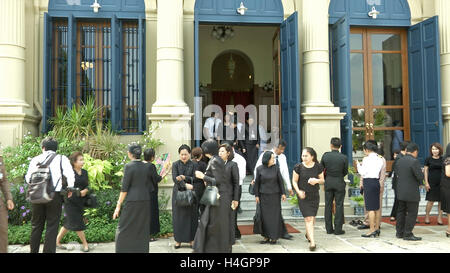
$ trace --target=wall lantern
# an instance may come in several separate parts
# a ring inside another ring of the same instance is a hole
[[[241,7],[237,8],[237,12],[241,15],[244,15],[246,10],[249,9],[245,7],[242,1],[240,4],[240,6]]]
[[[369,17],[372,17],[372,19],[376,19],[378,14],[380,14],[380,12],[376,10],[375,6],[372,6],[372,10],[369,12],[368,13]]]
[[[89,7],[93,8],[94,13],[98,13],[99,9],[100,7],[101,9],[101,5],[96,1],[98,0],[93,1],[95,2]]]

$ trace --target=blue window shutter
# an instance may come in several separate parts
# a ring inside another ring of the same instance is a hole
[[[75,85],[76,77],[75,70],[76,72],[75,66],[76,44],[76,22],[74,16],[70,15],[68,18],[68,56],[67,79],[68,83],[67,102],[68,109],[70,109],[74,103],[74,100],[76,95],[75,90]]]
[[[348,18],[347,16],[342,16],[336,23],[331,26],[331,32],[332,66],[332,82],[333,100],[334,104],[340,108],[340,111],[346,114],[341,121],[342,152],[347,155],[348,158],[351,162],[352,156],[352,134],[351,111],[350,74],[350,47],[349,42],[350,30]]]
[[[408,54],[409,68],[410,110],[411,140],[419,145],[419,160],[423,163],[428,153],[428,149],[429,145],[435,142],[442,143],[442,114],[441,103],[440,70],[439,34],[438,29],[438,17],[436,16],[410,27],[408,31]]]
[[[141,132],[145,130],[145,87],[144,82],[145,74],[144,76],[145,66],[144,51],[145,47],[144,42],[144,27],[145,23],[144,19],[140,16],[138,24],[138,48],[139,46],[138,53],[139,60],[138,67],[138,83],[139,91],[138,114],[138,127]]]
[[[51,55],[52,49],[51,51],[52,41],[52,17],[47,14],[49,13],[44,13],[44,40],[43,65],[44,72],[43,85],[43,106],[42,129],[42,133],[47,133],[49,129],[49,124],[48,119],[52,116],[51,109],[51,97],[50,93],[51,83]]]
[[[122,91],[120,82],[121,80],[120,69],[121,65],[120,46],[121,48],[120,39],[120,23],[115,15],[111,18],[112,48],[112,73],[113,77],[112,84],[112,95],[111,116],[111,123],[113,131],[117,131],[121,129],[121,107],[122,103],[120,99]]]
[[[282,138],[286,140],[289,147],[286,149],[288,166],[291,172],[296,163],[300,160],[301,151],[300,116],[300,90],[298,50],[298,17],[296,11],[282,23],[280,27],[280,44],[281,66],[281,90]]]

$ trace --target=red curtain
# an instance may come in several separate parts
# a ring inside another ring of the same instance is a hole
[[[231,104],[231,92],[227,91],[214,91],[216,92],[212,92],[213,98],[213,104],[215,104],[219,105],[222,109],[223,113],[224,113],[226,109],[226,105]]]
[[[253,93],[251,92],[244,92],[222,91],[214,91],[213,93],[212,91],[213,100],[213,104],[215,104],[219,105],[222,109],[225,114],[226,106],[227,105],[231,105],[231,99],[233,95],[234,101],[233,105],[237,105],[241,104],[245,107],[248,105],[253,103]]]

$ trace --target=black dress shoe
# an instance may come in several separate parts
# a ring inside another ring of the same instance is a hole
[[[264,240],[260,241],[260,244],[268,244],[269,242],[269,240]]]
[[[400,239],[404,237],[403,234],[398,234],[398,233],[395,235],[397,236],[395,237]]]
[[[358,226],[358,229],[362,230],[363,229],[368,229],[371,227],[368,225],[363,224],[363,225]]]
[[[288,240],[292,240],[293,236],[289,234],[285,234],[285,236],[284,234],[282,238]]]
[[[315,251],[316,249],[316,245],[312,246],[309,246],[309,250],[311,251]]]
[[[336,232],[333,230],[329,231],[327,231],[327,234],[334,234]]]
[[[345,231],[343,230],[339,231],[335,231],[334,234],[337,235],[341,235],[345,234]]]
[[[403,240],[412,241],[418,241],[423,239],[421,237],[417,237],[413,235],[410,235],[412,236],[404,237]]]
[[[377,232],[375,231],[369,234],[362,234],[361,237],[368,238],[373,238],[377,237]]]
[[[375,231],[377,233],[377,237],[379,237],[381,233],[380,229],[379,229]]]

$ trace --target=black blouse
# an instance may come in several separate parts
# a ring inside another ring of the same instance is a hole
[[[85,169],[81,169],[81,175],[79,175],[74,169],[75,178],[74,187],[80,189],[80,191],[86,189],[88,186],[88,173]]]
[[[269,167],[262,165],[257,167],[256,171],[255,184],[254,186],[255,196],[258,197],[260,196],[260,193],[271,194],[278,193],[282,194],[286,194],[284,189],[283,180],[278,166],[274,165]]]
[[[300,190],[302,190],[306,192],[312,192],[319,191],[319,184],[314,185],[310,185],[307,181],[311,178],[319,178],[318,176],[322,173],[324,169],[322,165],[317,163],[315,163],[313,167],[309,168],[305,167],[301,162],[294,167],[294,170],[299,176],[298,186]]]
[[[442,156],[437,159],[435,159],[431,157],[427,157],[425,160],[424,165],[429,167],[428,168],[428,181],[429,183],[434,185],[436,184],[440,184],[442,169],[444,160]]]
[[[180,191],[186,190],[185,183],[188,183],[192,185],[194,181],[196,167],[196,163],[191,160],[189,160],[185,163],[184,164],[181,160],[177,160],[179,161],[174,162],[172,168],[172,177],[173,181],[178,188],[178,190],[182,190]],[[179,181],[176,180],[176,177],[181,175],[185,175],[185,180]]]
[[[158,189],[158,184],[162,179],[162,178],[158,173],[156,167],[153,163],[149,162],[145,163],[145,164],[149,169],[150,181],[153,187],[149,190],[153,191],[157,191]]]
[[[122,185],[121,192],[127,192],[127,201],[146,201],[150,200],[150,192],[153,191],[153,186],[150,180],[150,170],[146,164],[138,160],[134,160],[124,166],[124,175],[122,181]]]

